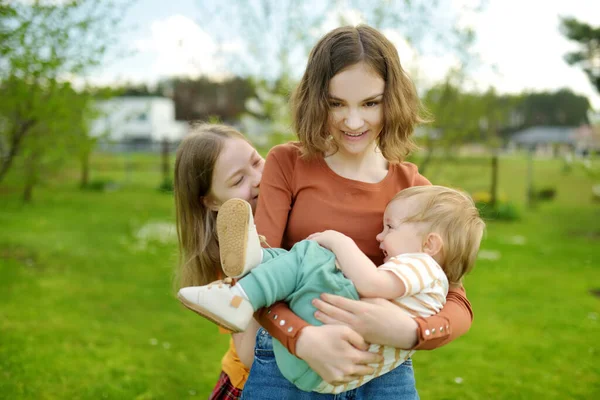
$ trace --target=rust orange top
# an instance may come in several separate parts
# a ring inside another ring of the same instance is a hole
[[[397,192],[408,187],[431,184],[426,178],[419,174],[416,166],[410,163],[390,164],[386,177],[378,183],[366,183],[341,177],[331,170],[322,157],[308,160],[300,158],[300,143],[288,143],[273,147],[267,157],[260,188],[260,194],[255,220],[259,234],[264,235],[270,246],[289,249],[297,242],[304,239],[310,234],[328,229],[340,231],[353,239],[364,253],[377,265],[383,264],[383,256],[375,237],[381,231],[383,215],[386,205]],[[446,344],[469,330],[473,316],[471,306],[462,287],[450,289],[445,307],[439,314],[428,318],[417,318],[418,330],[418,342],[415,349],[433,349]],[[255,314],[262,326],[294,354],[296,341],[300,330],[308,324],[293,314],[286,304],[278,303],[271,308],[288,322],[285,330],[267,316],[267,308]],[[290,322],[295,329],[288,333]]]

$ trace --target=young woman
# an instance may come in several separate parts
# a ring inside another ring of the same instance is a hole
[[[349,236],[379,266],[384,258],[374,237],[380,230],[385,206],[397,192],[407,187],[430,184],[412,164],[403,162],[404,157],[414,148],[411,138],[414,126],[419,122],[420,105],[413,85],[402,69],[396,49],[380,32],[367,26],[337,28],[325,35],[311,52],[305,73],[292,99],[293,121],[300,142],[275,146],[267,156],[256,215],[257,228],[271,246],[288,248],[313,233],[331,229]],[[470,327],[473,312],[461,286],[450,289],[446,305],[437,316],[412,319],[384,300],[356,301],[330,296],[314,303],[320,311],[315,316],[326,325],[310,327],[281,303],[258,313],[258,322],[279,341],[273,341],[264,329],[260,329],[256,337],[255,359],[242,395],[242,399],[292,399],[333,398],[333,396],[299,391],[281,375],[274,360],[273,346],[284,346],[293,354],[304,360],[325,380],[334,384],[344,383],[373,372],[369,364],[377,361],[379,356],[366,352],[367,342],[402,348],[426,349],[438,347],[465,333]],[[399,398],[418,399],[411,361],[407,360],[403,365],[347,394],[357,399]]]

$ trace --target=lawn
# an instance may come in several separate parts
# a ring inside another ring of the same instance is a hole
[[[16,176],[0,187],[0,399],[161,399],[206,398],[220,371],[220,358],[227,348],[228,336],[218,334],[214,326],[181,307],[173,295],[172,274],[177,261],[177,245],[172,226],[174,211],[172,195],[155,190],[161,180],[159,157],[145,155],[129,156],[95,155],[92,164],[93,180],[116,182],[108,192],[81,191],[76,186],[77,169],[70,169],[36,189],[33,204],[21,205]],[[526,159],[516,156],[501,159],[500,190],[502,197],[515,203],[522,215],[520,222],[489,222],[481,259],[465,283],[476,316],[470,333],[445,347],[432,352],[418,352],[414,357],[418,389],[422,399],[600,399],[600,298],[592,292],[600,290],[600,203],[592,201],[591,184],[600,182],[600,175],[576,164],[568,173],[560,160],[537,160],[534,168],[536,187],[553,187],[558,191],[555,200],[538,204],[534,210],[524,209]],[[489,162],[479,157],[432,164],[426,175],[436,183],[461,187],[471,192],[486,191],[489,179]]]

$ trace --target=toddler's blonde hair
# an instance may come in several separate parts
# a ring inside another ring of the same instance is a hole
[[[418,210],[416,214],[403,221],[406,222],[427,224],[425,235],[432,232],[438,233],[442,237],[443,243],[443,260],[441,267],[445,272],[450,283],[456,284],[461,282],[463,277],[473,269],[485,227],[484,223],[472,199],[467,193],[447,187],[432,185],[434,186],[415,186],[400,191],[390,202],[408,198],[417,197]]]

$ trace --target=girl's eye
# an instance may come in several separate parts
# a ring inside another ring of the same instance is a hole
[[[371,108],[369,107],[374,107],[378,105],[380,103],[377,101],[370,101],[366,103],[365,102],[365,106]]]
[[[254,168],[255,167],[258,166],[261,162],[263,160],[259,159],[257,160],[253,163]]]
[[[337,102],[333,101],[329,103],[330,107],[333,108],[337,108],[342,106],[343,105],[339,102]]]
[[[240,178],[240,179],[233,184],[234,188],[236,186],[239,186],[242,182],[244,178],[243,176],[241,177]]]

